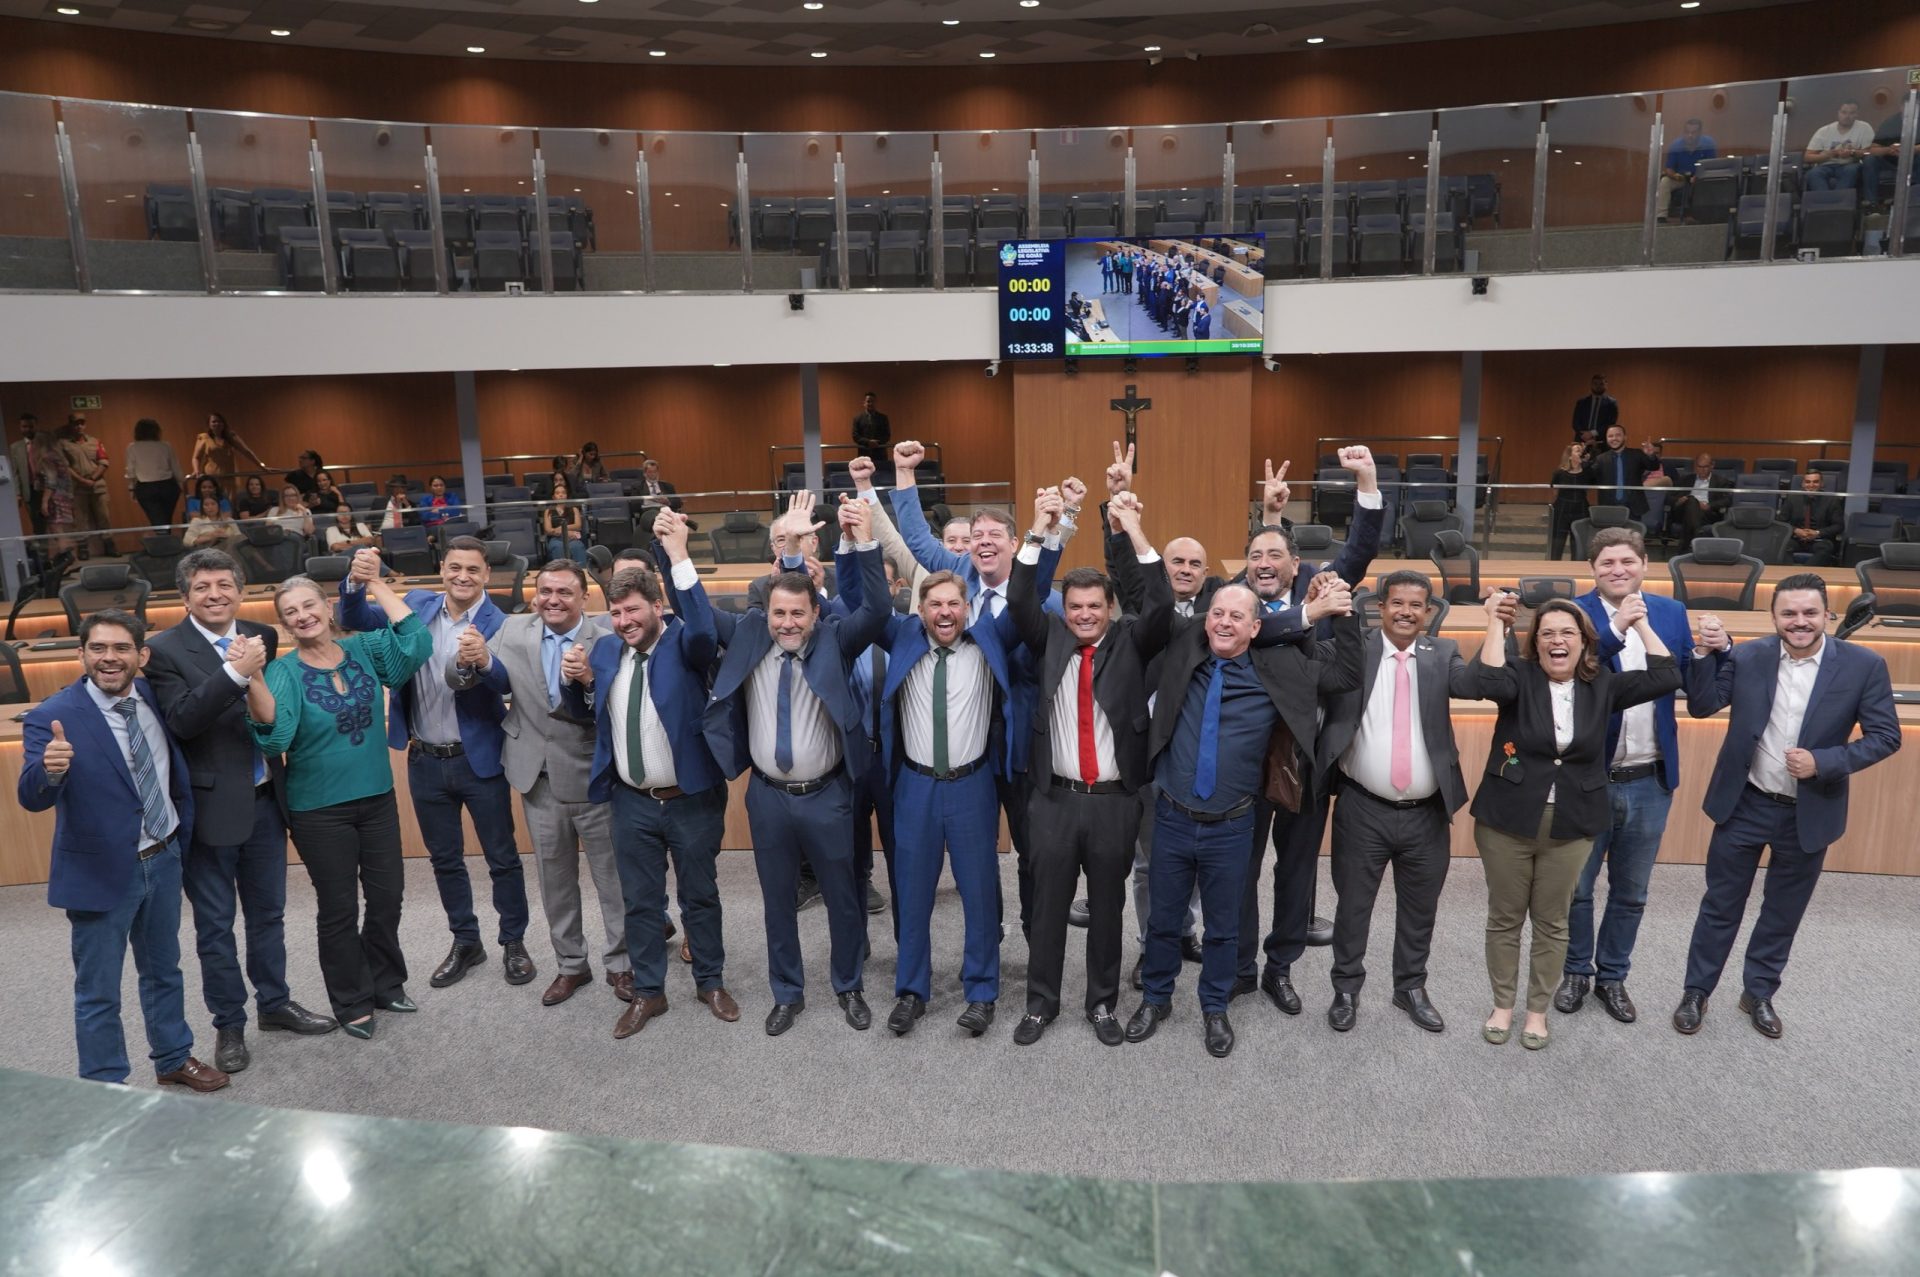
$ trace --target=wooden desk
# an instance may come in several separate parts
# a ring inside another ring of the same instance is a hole
[[[1097,298],[1088,300],[1087,305],[1086,327],[1090,341],[1094,343],[1118,343],[1121,339],[1114,331],[1106,317],[1102,300]]]
[[[1247,339],[1261,339],[1263,335],[1263,314],[1243,299],[1235,299],[1219,312],[1221,327],[1232,336]]]

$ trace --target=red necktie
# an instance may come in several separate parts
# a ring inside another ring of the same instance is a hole
[[[1078,706],[1079,752],[1081,779],[1089,784],[1097,783],[1099,776],[1099,764],[1095,734],[1093,684],[1095,647],[1088,645],[1079,648],[1080,657]]]

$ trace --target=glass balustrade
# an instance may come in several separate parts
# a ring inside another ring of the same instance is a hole
[[[1536,269],[1532,231],[1536,157],[1542,105],[1535,101],[1444,110],[1437,113],[1441,181],[1436,193],[1435,273],[1455,270],[1482,275]]]
[[[1656,181],[1654,263],[1685,264],[1756,258],[1759,253],[1759,233],[1765,221],[1766,176],[1780,87],[1776,80],[1711,86],[1663,92],[1660,102],[1662,132],[1660,173]]]
[[[436,272],[426,128],[418,125],[362,121],[316,119],[313,134],[322,154],[327,190],[328,232],[333,242],[337,289],[359,292],[435,291],[454,282],[450,257],[444,270]]]
[[[929,234],[932,226],[932,178],[936,137],[929,133],[844,134],[842,141],[846,184],[850,287],[912,288],[931,286],[934,254],[929,250],[940,242]]]
[[[98,290],[198,290],[204,286],[199,254],[200,222],[193,194],[186,111],[173,109],[91,101],[62,100],[60,110],[71,155],[90,286]]]
[[[1544,108],[1548,146],[1542,269],[1563,269],[1640,265],[1644,260],[1650,206],[1649,163],[1654,144],[1655,95],[1639,94],[1546,102]]]
[[[539,239],[544,211],[537,206],[534,165],[535,135],[530,128],[433,125],[429,135],[438,175],[441,233],[454,262],[455,279],[450,284],[457,292],[542,292],[553,268],[549,244]]]
[[[548,233],[555,258],[555,289],[562,291],[641,291],[647,287],[638,186],[639,136],[631,131],[542,129],[538,136],[543,169]]]
[[[838,135],[827,132],[814,134],[747,134],[743,139],[753,225],[753,286],[762,291],[785,291],[838,287],[837,237],[841,212],[837,202],[835,175]]]
[[[642,135],[643,225],[647,229],[654,288],[672,291],[737,291],[745,286],[745,245],[765,232],[781,238],[783,254],[790,248],[790,236],[784,236],[785,219],[779,209],[763,219],[753,207],[743,210],[739,202],[740,139],[732,133],[648,133]]]
[[[961,288],[979,284],[991,286],[997,283],[997,260],[991,248],[1005,228],[988,227],[987,251],[978,251],[979,211],[984,204],[1024,203],[1029,190],[1029,168],[1033,153],[1032,135],[1025,131],[944,132],[937,137],[942,197],[933,218],[928,251],[939,259],[930,263],[930,274],[947,288]],[[1114,203],[1097,197],[1077,204],[1068,193],[1043,191],[1037,219],[1041,223],[1062,216],[1070,234],[1080,235],[1082,218],[1088,225],[1104,225],[1115,213]],[[1001,211],[994,218],[1004,222],[1008,215]]]
[[[324,290],[326,267],[320,248],[319,212],[315,197],[312,122],[306,118],[242,113],[195,111],[194,121],[209,202],[208,217],[214,237],[216,286],[225,291]]]
[[[54,102],[48,98],[0,93],[0,289],[71,290],[77,286],[69,237],[66,198],[62,183]]]
[[[1333,274],[1398,275],[1423,273],[1431,112],[1337,117],[1329,123],[1335,155],[1335,184],[1332,194],[1333,224],[1322,221],[1322,249],[1330,241]]]
[[[1247,201],[1254,216],[1253,229],[1264,234],[1264,271],[1269,280],[1299,278],[1308,267],[1303,236],[1308,221],[1310,200],[1321,193],[1327,137],[1327,121],[1315,119],[1235,123],[1231,131],[1235,163],[1235,202]],[[1312,257],[1312,276],[1320,275],[1318,249]]]

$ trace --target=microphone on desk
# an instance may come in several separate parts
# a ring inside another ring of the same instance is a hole
[[[1851,601],[1835,634],[1836,638],[1845,639],[1877,618],[1877,596],[1872,592],[1863,592]]]

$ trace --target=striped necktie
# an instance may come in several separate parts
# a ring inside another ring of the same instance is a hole
[[[114,708],[126,721],[131,769],[142,804],[144,836],[151,841],[158,841],[166,832],[169,822],[169,807],[167,797],[161,791],[156,765],[137,714],[138,698],[130,696],[116,702]]]
[[[254,757],[253,780],[255,787],[265,783],[268,774],[265,759],[256,747],[253,752]],[[229,635],[217,639],[214,645],[224,661],[234,637]]]

